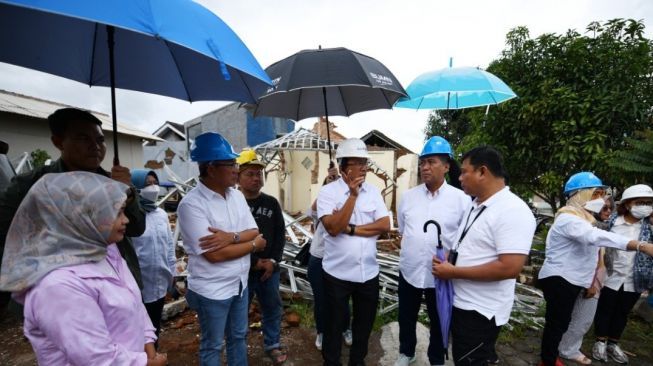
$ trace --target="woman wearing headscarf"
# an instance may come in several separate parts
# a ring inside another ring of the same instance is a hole
[[[175,247],[167,213],[155,205],[160,191],[158,176],[151,170],[136,169],[132,171],[132,183],[139,192],[140,204],[146,214],[146,230],[140,237],[131,238],[135,250],[138,257],[143,284],[142,297],[150,319],[156,330],[156,336],[159,336],[162,312],[166,293],[171,288],[176,264]]]
[[[642,276],[635,268],[653,268],[653,260],[639,251],[635,252],[623,252],[607,248],[606,253],[606,265],[608,274],[599,299],[594,321],[594,330],[596,338],[592,354],[595,359],[606,362],[610,356],[616,363],[628,363],[628,357],[621,349],[618,343],[627,322],[627,316],[643,292],[653,287],[653,278],[649,276]],[[647,185],[639,184],[627,188],[623,193],[617,211],[617,215],[612,215],[608,226],[610,231],[630,238],[649,242],[650,236],[649,217],[653,211],[653,189]]]
[[[591,364],[592,361],[584,354],[580,350],[584,336],[591,326],[593,322],[601,289],[607,275],[603,259],[604,248],[600,248],[599,257],[591,287],[581,291],[576,300],[569,325],[561,340],[558,348],[561,357],[571,360],[584,365]],[[596,220],[595,226],[607,230],[608,220],[614,207],[614,200],[611,196],[605,197],[605,203],[599,212],[593,214]]]
[[[14,293],[14,298],[24,304],[24,332],[35,352],[40,365],[165,365],[166,355],[157,354],[154,349],[155,333],[142,303],[140,291],[115,243],[123,239],[128,218],[123,214],[128,186],[97,174],[77,171],[68,173],[46,174],[32,187],[18,209],[8,232],[0,277],[0,289]]]
[[[542,339],[540,365],[549,366],[560,366],[564,364],[558,359],[558,349],[560,341],[570,322],[575,301],[582,290],[591,286],[599,257],[599,247],[610,247],[622,250],[641,251],[653,256],[653,245],[594,227],[596,220],[592,214],[600,211],[604,204],[605,187],[599,178],[589,172],[581,172],[571,176],[565,186],[564,193],[568,196],[567,205],[558,210],[554,222],[547,235],[544,263],[539,273],[539,282],[543,290],[546,302],[545,323]]]

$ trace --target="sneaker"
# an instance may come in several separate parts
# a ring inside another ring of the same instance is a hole
[[[596,341],[592,349],[592,358],[599,361],[606,362],[608,361],[607,350],[607,346],[606,342],[602,341]]]
[[[555,365],[556,366],[565,366],[565,365],[561,360],[560,358],[556,358]],[[544,362],[542,361],[540,361],[538,365],[539,366],[544,366]]]
[[[344,341],[347,346],[351,346],[353,342],[353,338],[352,331],[350,330],[346,330],[346,331],[342,333],[344,340]]]
[[[322,349],[323,334],[322,333],[318,333],[315,341],[315,345],[317,349],[321,351]]]
[[[416,358],[415,356],[411,357],[407,356],[402,353],[403,354],[400,354],[397,360],[394,365],[395,366],[407,366],[412,363],[415,362]]]
[[[616,362],[621,364],[625,364],[629,362],[627,355],[621,349],[618,344],[614,343],[612,344],[608,344],[607,347],[607,354]]]

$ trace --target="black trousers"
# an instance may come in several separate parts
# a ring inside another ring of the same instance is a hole
[[[325,366],[341,365],[342,332],[346,329],[343,312],[351,296],[352,302],[352,329],[353,343],[350,349],[349,365],[364,365],[364,360],[368,352],[368,342],[374,322],[378,305],[379,291],[379,275],[363,283],[345,281],[335,278],[324,271],[325,315],[325,327],[323,337],[323,345],[322,354]]]
[[[483,315],[473,310],[465,310],[454,307],[452,315],[451,333],[452,337],[452,354],[455,365],[463,365],[484,366],[488,364],[488,360],[492,358],[496,341],[501,327],[496,325],[495,318],[488,319]]]
[[[150,303],[144,303],[146,310],[151,321],[156,330],[155,332],[157,337],[157,340],[154,346],[158,347],[158,339],[160,331],[161,325],[161,320],[165,297]]]
[[[545,366],[554,366],[558,355],[558,350],[559,344],[570,323],[574,305],[582,287],[571,284],[563,278],[559,276],[553,276],[538,280],[543,291],[546,302],[545,323],[542,337],[541,348],[541,357],[542,361]]]
[[[430,322],[430,337],[428,349],[428,356],[430,364],[444,364],[445,352],[443,345],[439,319],[436,304],[436,293],[434,288],[423,289],[414,287],[404,279],[403,275],[400,273],[398,293],[399,303],[399,329],[400,353],[410,357],[414,357],[417,342],[416,335],[416,327],[419,310],[424,297]]]
[[[622,284],[618,292],[605,286],[601,291],[594,320],[594,331],[596,337],[606,337],[612,340],[619,340],[627,324],[627,317],[641,295],[641,293],[624,291]]]

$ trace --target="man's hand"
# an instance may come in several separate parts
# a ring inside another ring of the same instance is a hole
[[[266,246],[267,241],[264,239],[262,234],[259,234],[254,240],[255,246],[256,248],[255,252],[259,252],[264,250]]]
[[[351,197],[352,196],[357,197],[361,186],[365,179],[365,175],[359,176],[355,178],[351,179],[350,180],[350,176],[352,173],[351,168],[347,173],[343,172],[343,176],[349,188]]]
[[[234,237],[232,233],[225,232],[216,228],[208,227],[208,229],[212,234],[199,238],[199,245],[202,250],[206,250],[207,253],[217,251],[233,243]]]
[[[130,171],[128,168],[118,165],[111,167],[111,177],[112,179],[123,183],[127,185],[131,185],[131,176]]]
[[[446,261],[441,260],[435,256],[433,256],[432,265],[432,274],[440,279],[447,280],[445,279],[450,279],[454,278],[454,274],[455,266],[450,263]]]
[[[334,166],[330,166],[328,170],[328,174],[326,178],[326,182],[327,184],[332,182],[338,179],[339,178],[338,173],[338,169]]]
[[[261,280],[262,282],[267,280],[273,274],[274,270],[274,264],[271,260],[267,259],[259,259],[257,263],[257,269],[266,271],[261,275],[260,281]]]
[[[583,297],[587,299],[594,297],[596,295],[597,291],[595,287],[591,286],[590,288],[585,289],[585,292]]]

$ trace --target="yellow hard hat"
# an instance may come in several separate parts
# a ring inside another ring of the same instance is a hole
[[[265,167],[265,164],[259,160],[255,151],[251,149],[244,149],[240,154],[236,161],[240,166],[241,170],[248,167],[248,166],[255,165],[262,167]]]

